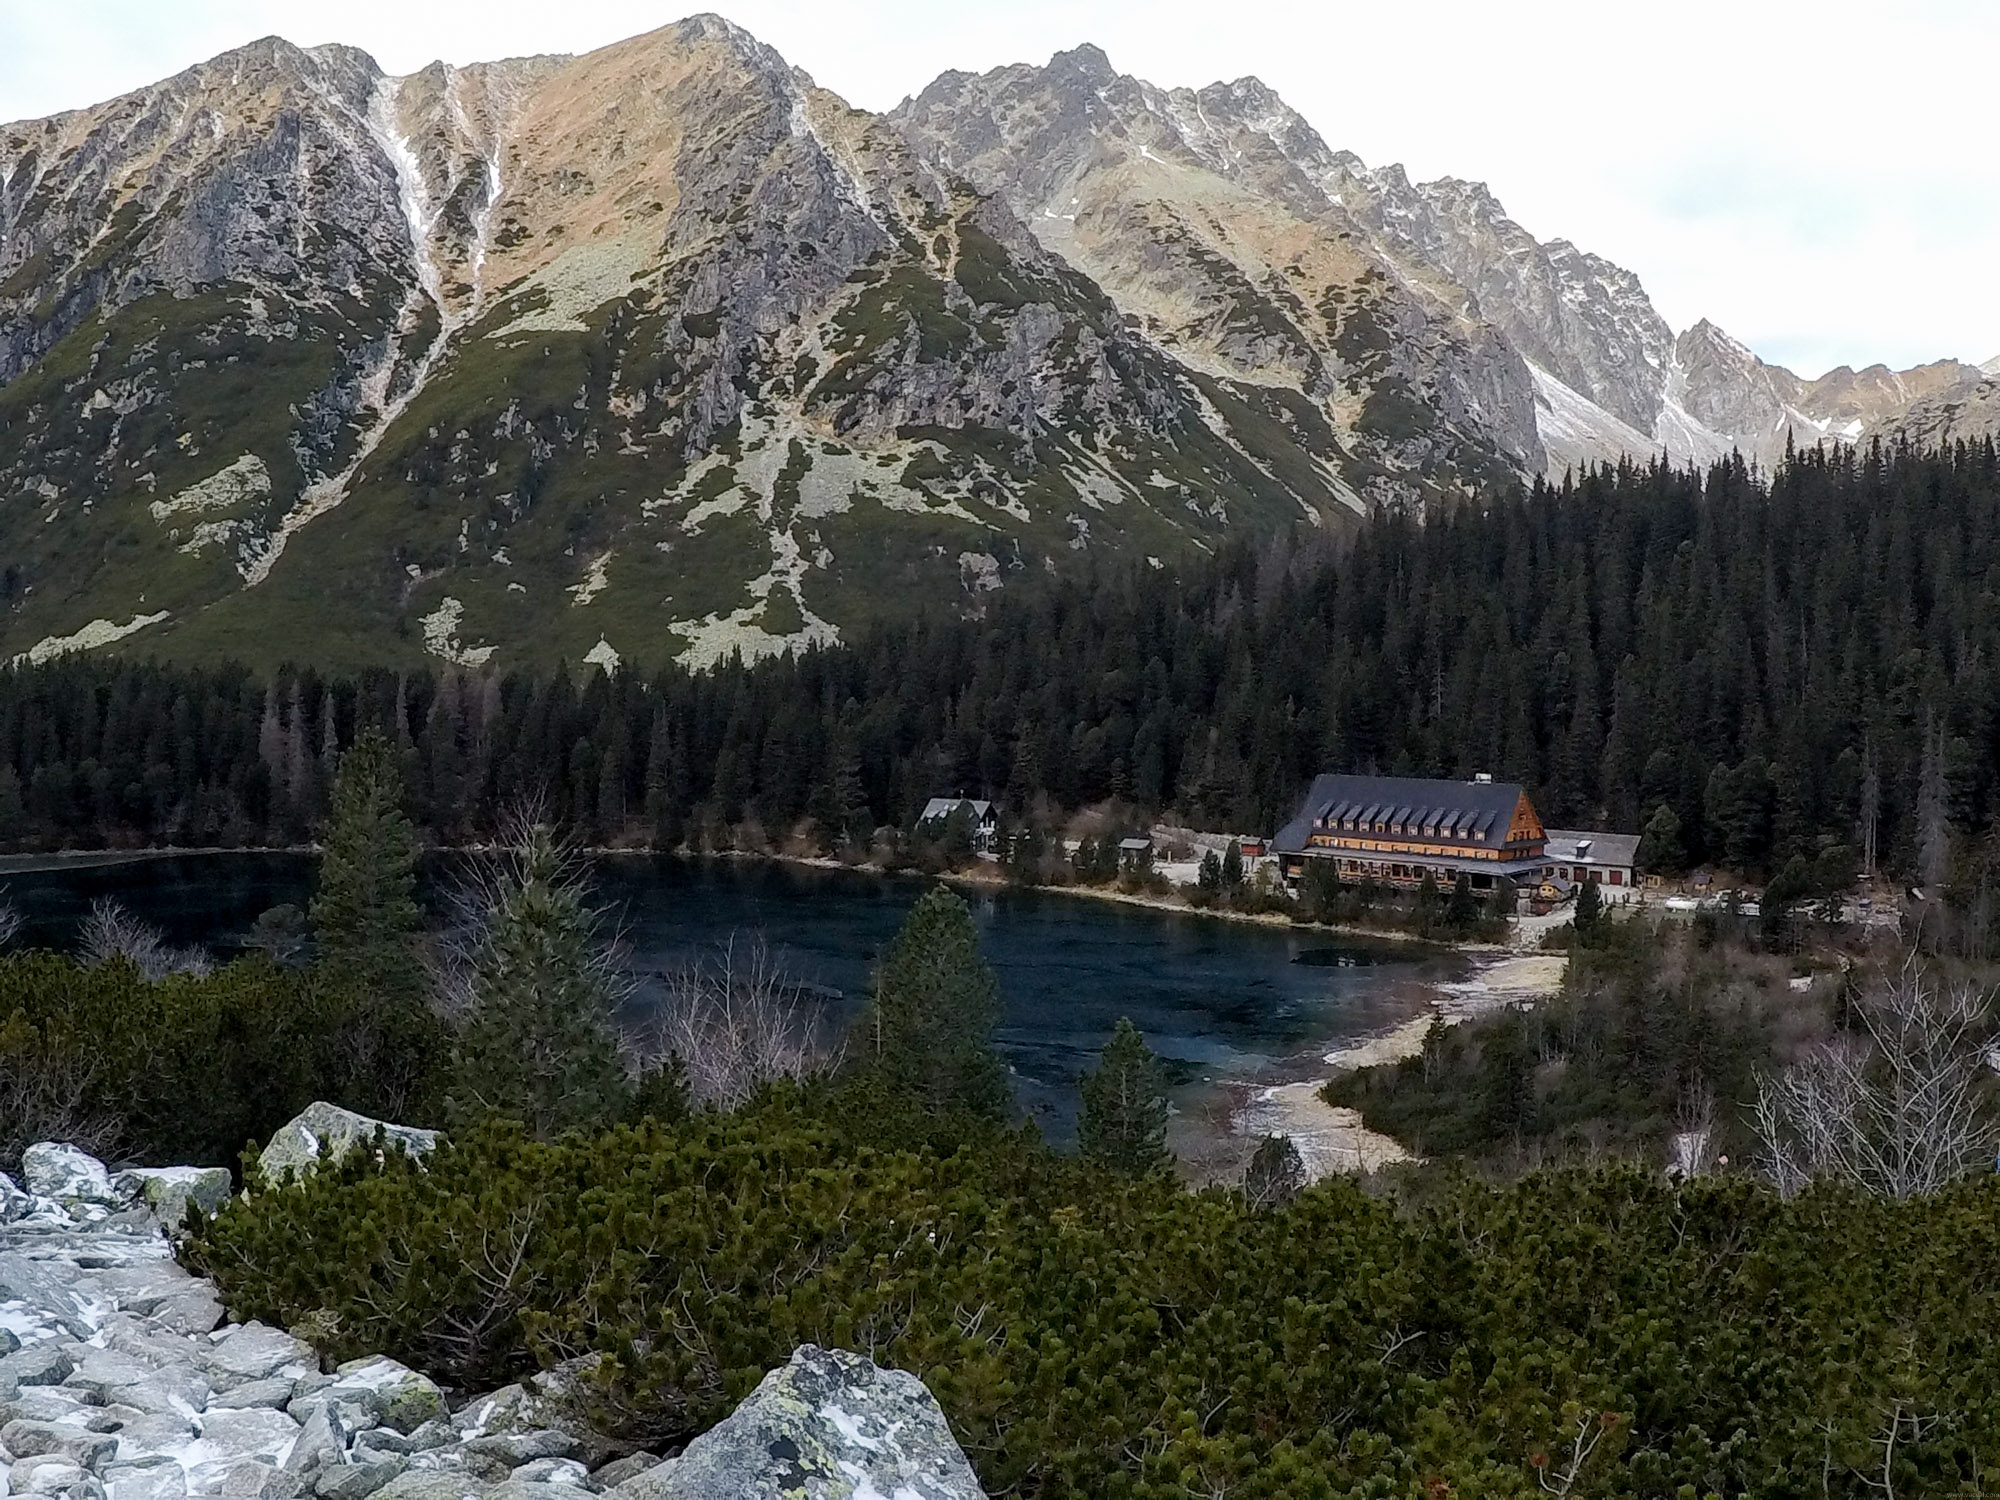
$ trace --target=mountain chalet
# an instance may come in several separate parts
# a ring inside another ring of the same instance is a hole
[[[1301,879],[1309,860],[1334,860],[1341,878],[1349,884],[1371,879],[1392,887],[1416,887],[1428,875],[1447,888],[1463,872],[1476,892],[1492,891],[1500,877],[1528,887],[1553,874],[1551,840],[1523,787],[1482,777],[1464,781],[1329,774],[1316,777],[1299,811],[1272,841],[1287,883]],[[1614,844],[1625,858],[1594,865],[1586,859],[1568,862],[1577,877],[1626,888],[1634,881],[1629,852],[1636,839],[1567,832],[1564,853],[1572,853],[1575,840],[1590,850],[1594,836],[1607,851]]]

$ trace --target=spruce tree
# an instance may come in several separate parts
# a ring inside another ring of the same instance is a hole
[[[380,733],[368,730],[340,758],[332,788],[317,890],[308,912],[322,959],[330,974],[380,998],[415,1002],[421,995],[421,971],[415,949],[421,918],[415,898],[416,834],[402,809],[403,789],[395,751]]]
[[[1594,936],[1602,919],[1602,899],[1597,883],[1585,880],[1578,884],[1573,919],[1574,927],[1580,941],[1588,944]]]
[[[538,1139],[551,1139],[565,1130],[606,1122],[624,1110],[631,1093],[612,1020],[624,990],[574,855],[547,824],[537,822],[516,831],[504,867],[485,881],[468,901],[473,922],[463,951],[459,998],[467,1011],[455,1047],[447,1114],[459,1123],[494,1113],[516,1118]]]
[[[1670,876],[1680,874],[1686,867],[1686,855],[1682,838],[1681,821],[1671,804],[1662,802],[1647,821],[1643,831],[1638,862],[1647,869],[1662,875]]]
[[[1454,932],[1461,934],[1468,933],[1478,920],[1479,907],[1471,886],[1470,876],[1462,871],[1456,876],[1446,907],[1445,919],[1448,927]]]
[[[1245,1199],[1251,1208],[1259,1210],[1285,1206],[1294,1200],[1306,1184],[1306,1173],[1300,1153],[1288,1135],[1269,1135],[1261,1141],[1246,1171],[1242,1188]]]
[[[884,955],[873,997],[859,1027],[860,1064],[901,1097],[934,1114],[958,1110],[996,1120],[1006,1117],[1012,1101],[1006,1070],[990,1045],[1001,1012],[997,981],[980,954],[970,912],[962,900],[942,886],[921,897]]]
[[[1121,1019],[1102,1053],[1098,1068],[1081,1078],[1080,1152],[1085,1160],[1113,1171],[1137,1177],[1169,1165],[1172,1159],[1165,1146],[1167,1103],[1159,1062],[1129,1019]]]

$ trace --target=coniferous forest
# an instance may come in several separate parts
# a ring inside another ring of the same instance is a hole
[[[528,796],[594,841],[714,848],[808,836],[831,848],[910,821],[930,795],[995,796],[1011,818],[1048,820],[1108,799],[1203,827],[1269,832],[1288,815],[1310,774],[1327,769],[1521,779],[1551,825],[1647,829],[1656,868],[1712,863],[1754,876],[1870,838],[1885,869],[1916,870],[1924,801],[1962,840],[1981,837],[2000,808],[2000,461],[1990,441],[1936,454],[1876,449],[1803,452],[1768,478],[1732,461],[1705,472],[1624,466],[1427,519],[1381,513],[1345,546],[1313,533],[1229,548],[1190,572],[1106,565],[1081,582],[1016,582],[974,619],[941,610],[827,650],[703,673],[559,671],[547,678],[388,668],[332,681],[305,663],[264,683],[229,665],[195,668],[80,657],[0,674],[0,840],[6,847],[297,842],[319,824],[337,751],[372,724],[399,743],[416,819],[438,841],[486,835],[494,810]]]

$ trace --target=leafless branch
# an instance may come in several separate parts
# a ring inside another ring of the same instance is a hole
[[[1858,1005],[1861,1032],[1817,1047],[1797,1064],[1760,1079],[1752,1114],[1768,1176],[1787,1197],[1818,1177],[1847,1182],[1885,1196],[1903,1198],[1934,1192],[1992,1160],[2000,1132],[1989,1101],[1990,1079],[1985,1057],[1991,1040],[1984,999],[1972,985],[1937,983],[1912,954],[1898,974]]]
[[[79,936],[79,958],[91,965],[120,959],[132,964],[147,981],[154,982],[175,974],[206,975],[213,971],[212,959],[199,947],[171,947],[161,931],[131,915],[120,903],[107,897],[95,900]]]
[[[690,1096],[697,1104],[726,1110],[741,1104],[765,1084],[782,1078],[800,1079],[827,1069],[837,1060],[837,1047],[828,1038],[821,1008],[760,938],[740,945],[733,936],[713,957],[665,975],[667,991],[651,1026],[637,1046],[641,1065],[656,1066],[670,1057],[678,1059],[686,1072]]]

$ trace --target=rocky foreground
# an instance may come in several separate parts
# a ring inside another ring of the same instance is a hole
[[[0,1496],[47,1496],[70,1500],[575,1500],[585,1492],[633,1500],[982,1500],[982,1492],[933,1398],[917,1378],[843,1351],[804,1346],[730,1417],[674,1457],[619,1451],[577,1421],[568,1372],[558,1369],[488,1394],[455,1393],[385,1356],[351,1360],[329,1371],[305,1341],[257,1322],[228,1323],[215,1289],[174,1262],[169,1235],[191,1201],[213,1210],[232,1190],[227,1171],[186,1167],[114,1172],[79,1150],[50,1142],[25,1153],[21,1185],[0,1173]],[[264,1165],[297,1165],[358,1140],[373,1123],[318,1104],[276,1137]]]

